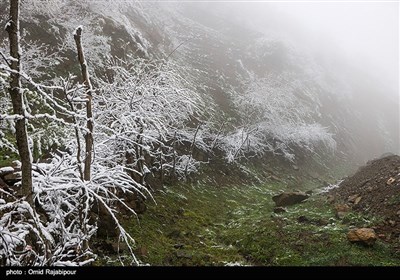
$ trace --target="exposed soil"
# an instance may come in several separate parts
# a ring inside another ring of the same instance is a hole
[[[370,161],[364,166],[360,168],[354,175],[347,178],[336,188],[330,191],[330,194],[334,196],[337,203],[341,203],[348,204],[355,211],[363,213],[369,216],[378,217],[378,222],[375,226],[376,231],[381,238],[387,241],[394,242],[398,242],[400,235],[400,156],[394,155],[390,155],[385,157]]]

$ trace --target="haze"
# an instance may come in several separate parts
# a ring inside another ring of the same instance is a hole
[[[344,55],[346,59],[353,60],[360,69],[369,68],[371,73],[379,77],[385,83],[389,84],[391,89],[395,89],[398,85],[399,45],[399,3],[387,2],[350,2],[352,3],[338,2],[316,3],[270,3],[277,13],[292,19],[295,26],[300,25],[304,30],[303,34],[308,35],[308,39],[316,45],[322,41],[335,49]]]
[[[393,2],[312,2],[293,1],[289,2],[244,2],[234,1],[230,3],[223,2],[218,5],[214,2],[204,3],[194,3],[209,9],[216,9],[226,15],[231,15],[234,20],[250,26],[260,32],[285,36],[296,44],[323,55],[328,59],[335,59],[339,57],[360,71],[365,71],[377,79],[393,93],[398,93],[399,61],[399,3]]]

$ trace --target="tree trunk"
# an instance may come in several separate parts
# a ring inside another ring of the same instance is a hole
[[[140,174],[139,184],[140,182],[143,186],[144,184],[144,162],[143,164],[144,159],[142,145],[143,136],[142,138],[143,128],[143,127],[142,125],[137,136],[137,143],[135,148],[137,159],[137,169]]]
[[[195,132],[192,143],[191,142],[190,151],[189,158],[185,168],[184,175],[186,180],[189,165],[190,163],[191,158],[192,160],[194,148],[197,135],[199,130],[201,126],[201,124],[199,124]]]
[[[10,56],[13,58],[11,62],[10,66],[13,71],[11,74],[10,87],[9,91],[11,98],[14,114],[21,116],[16,122],[15,127],[16,132],[15,132],[18,150],[22,165],[21,170],[22,171],[21,192],[31,206],[33,206],[32,189],[32,170],[31,153],[28,142],[27,123],[23,92],[21,89],[20,73],[20,58],[21,54],[20,49],[19,11],[19,0],[10,0],[10,19],[6,26],[6,31],[8,32],[10,44]]]
[[[84,172],[84,180],[89,181],[91,178],[91,168],[93,148],[93,124],[92,101],[92,93],[93,91],[88,72],[87,68],[87,64],[84,55],[81,39],[82,31],[82,27],[80,26],[75,30],[74,39],[76,43],[79,63],[80,63],[83,82],[86,88],[86,99],[87,97],[86,106],[87,128],[88,132],[86,132],[85,137],[85,147]]]

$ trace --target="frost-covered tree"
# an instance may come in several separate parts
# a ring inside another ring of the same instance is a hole
[[[197,146],[204,151],[208,149],[201,136],[195,137],[196,127],[190,128],[194,116],[201,112],[202,106],[201,100],[185,77],[185,70],[173,63],[162,61],[154,61],[150,63],[144,59],[131,59],[129,63],[120,60],[110,59],[107,66],[108,80],[96,78],[96,82],[99,86],[99,97],[95,106],[100,109],[95,117],[97,123],[101,124],[97,130],[104,136],[98,137],[104,139],[101,146],[107,151],[106,155],[112,154],[114,156],[108,158],[109,164],[117,163],[125,163],[127,168],[138,181],[144,183],[144,177],[153,173],[170,174],[175,173],[181,178],[185,173],[196,170],[196,161],[186,154],[190,152],[187,148],[194,139]],[[112,133],[112,137],[103,137]]]
[[[330,132],[314,120],[319,118],[318,107],[314,105],[319,103],[313,94],[312,89],[308,87],[304,79],[299,79],[291,73],[271,73],[262,78],[257,78],[252,75],[244,84],[240,91],[233,94],[235,103],[244,124],[220,140],[220,146],[226,151],[228,161],[232,161],[236,158],[251,154],[261,155],[266,152],[279,154],[292,161],[296,157],[292,148],[299,148],[305,151],[314,152],[317,146],[322,145],[329,150],[334,150],[336,144]]]
[[[20,30],[19,21],[20,4],[19,0],[12,0],[10,3],[10,17],[6,27],[9,37],[10,56],[7,62],[9,64],[10,72],[10,84],[9,91],[13,108],[13,112],[16,118],[15,125],[15,134],[18,150],[22,165],[21,168],[22,173],[21,188],[21,194],[26,197],[26,199],[30,205],[33,205],[32,198],[32,158],[28,140],[27,125],[27,115],[23,89],[22,91],[21,86],[20,75],[21,67]]]
[[[86,107],[79,110],[70,109],[66,106],[67,102],[71,105],[74,100],[63,101],[56,97],[63,93],[67,97],[76,92],[84,93],[87,99],[89,87],[88,82],[87,69],[83,69],[85,86],[70,84],[64,79],[60,79],[62,86],[56,84],[48,86],[37,83],[20,67],[23,55],[19,45],[20,40],[19,23],[19,1],[10,0],[10,19],[7,25],[10,44],[10,57],[2,53],[3,63],[0,69],[7,74],[1,75],[10,80],[9,90],[14,111],[13,115],[1,114],[2,119],[14,121],[15,134],[19,156],[22,162],[22,197],[15,195],[14,189],[1,189],[0,211],[1,215],[0,222],[0,259],[6,265],[82,265],[93,260],[93,254],[88,242],[96,231],[96,221],[99,217],[93,217],[93,204],[104,208],[114,221],[128,247],[132,249],[133,240],[121,226],[114,212],[115,203],[119,203],[133,213],[133,209],[126,205],[123,198],[116,196],[116,189],[125,193],[138,192],[144,195],[139,189],[140,185],[127,175],[121,167],[109,168],[100,164],[94,164],[94,175],[82,177],[79,171],[80,167],[79,157],[74,156],[73,148],[80,139],[79,131],[84,131],[91,136],[91,127],[79,126],[80,122],[94,122],[91,116],[82,112]],[[32,164],[31,148],[27,130],[28,120],[47,119],[65,126],[75,128],[76,138],[70,138],[69,152],[58,151],[49,164]],[[51,108],[50,113],[28,111],[29,97],[21,82],[21,77],[42,99],[43,107]],[[85,67],[82,48],[77,39],[77,47],[81,64]],[[137,262],[131,249],[133,260]],[[92,143],[90,143],[89,152],[92,148]],[[90,159],[89,170],[92,164]]]
[[[40,153],[43,140],[52,130],[61,140],[52,151],[46,163],[36,162],[29,156],[31,179],[32,202],[17,196],[13,189],[0,189],[0,260],[7,265],[83,265],[96,259],[89,241],[97,232],[97,222],[107,215],[113,221],[122,241],[127,243],[134,265],[139,263],[133,253],[134,240],[123,228],[117,213],[123,208],[135,216],[135,209],[129,202],[129,196],[145,198],[151,197],[145,177],[152,174],[185,176],[198,168],[198,162],[193,156],[194,146],[204,150],[208,149],[199,116],[202,101],[190,85],[185,71],[169,61],[154,61],[129,57],[129,62],[113,57],[106,49],[97,50],[88,43],[94,35],[89,27],[87,36],[90,40],[75,40],[83,75],[83,83],[73,75],[59,76],[50,70],[66,61],[62,59],[41,59],[46,53],[55,58],[55,52],[38,41],[17,53],[21,58],[20,62],[28,69],[13,68],[12,63],[18,60],[3,54],[1,66],[1,90],[18,89],[24,105],[22,113],[10,114],[7,96],[1,94],[1,125],[10,128],[9,132],[14,132],[20,119],[25,121],[27,145],[26,149],[31,154],[35,148]],[[93,74],[94,88],[90,86],[88,71],[101,51],[102,57],[107,59],[98,64]],[[85,63],[82,45],[87,47],[91,63]],[[13,149],[13,143],[1,138],[1,146]],[[18,76],[20,83],[16,88],[7,84],[14,81],[13,76]],[[54,6],[49,12],[54,13],[60,11]],[[83,28],[78,28],[74,38],[81,32]]]

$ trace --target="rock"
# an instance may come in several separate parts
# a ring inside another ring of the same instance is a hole
[[[299,216],[297,220],[299,223],[309,223],[311,222],[310,219],[303,215],[301,216]]]
[[[305,192],[307,195],[311,196],[313,193],[313,191],[311,190],[309,190]]]
[[[377,240],[377,236],[374,230],[370,228],[356,228],[358,229],[353,229],[348,232],[347,235],[348,240],[353,243],[357,243],[368,246],[372,246],[375,242]]]
[[[176,252],[176,257],[179,258],[192,259],[193,255],[191,253],[180,250]]]
[[[13,162],[12,160],[11,167],[15,169],[20,169],[22,165],[20,161],[18,160],[14,160]]]
[[[397,223],[393,220],[389,220],[388,222],[393,228],[396,224]]]
[[[395,215],[400,216],[400,210],[395,213],[397,214]]]
[[[316,221],[315,222],[316,225],[319,226],[327,226],[329,223],[329,221],[325,219],[321,218]]]
[[[173,248],[174,247],[176,249],[182,249],[184,246],[184,244],[178,243],[179,244],[174,244]]]
[[[14,172],[14,168],[9,166],[5,167],[0,168],[0,176],[2,177],[6,175]]]
[[[22,172],[18,171],[19,172],[15,172],[5,175],[3,178],[3,180],[7,183],[13,184],[21,180],[22,176]]]
[[[391,177],[387,180],[386,184],[389,185],[391,185],[396,181],[395,178]]]
[[[285,213],[287,210],[283,207],[275,207],[273,211],[273,212],[278,214],[281,213]]]
[[[292,165],[292,168],[297,171],[299,170],[299,167],[296,165]]]
[[[356,194],[354,195],[352,195],[348,197],[347,201],[351,203],[354,203],[355,199],[360,195]]]
[[[361,200],[361,196],[358,194],[353,195],[349,196],[348,201],[350,203],[354,203],[352,204],[357,205]]]
[[[303,192],[284,192],[280,194],[273,196],[272,199],[275,203],[277,208],[278,207],[283,207],[292,205],[297,204],[303,201],[309,197],[310,196]]]
[[[335,205],[335,213],[337,218],[341,219],[349,212],[351,208],[346,204],[339,204]]]

